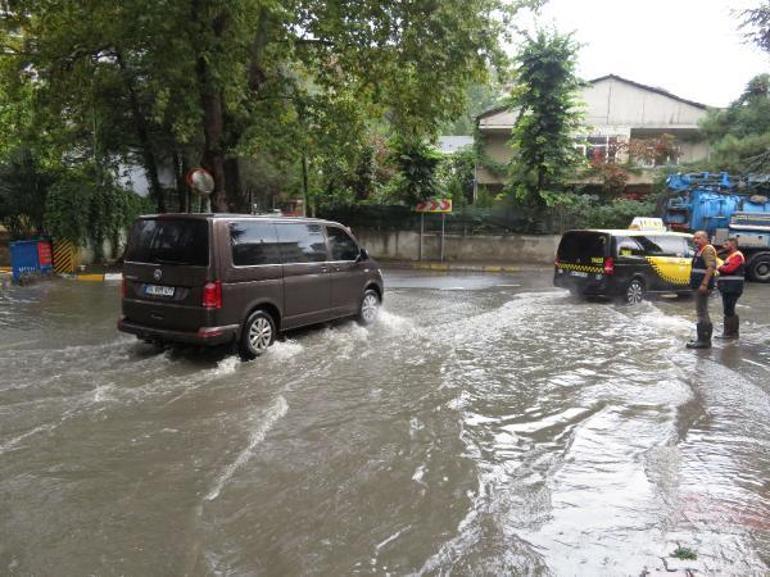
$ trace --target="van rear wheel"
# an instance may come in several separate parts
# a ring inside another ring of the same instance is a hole
[[[257,310],[251,314],[244,325],[241,335],[239,350],[241,357],[245,360],[251,360],[262,354],[271,346],[275,339],[276,328],[275,323],[271,315],[265,311],[261,310]]]
[[[637,278],[631,280],[626,289],[624,297],[626,304],[633,305],[641,303],[644,297],[644,291],[645,289],[643,281]]]

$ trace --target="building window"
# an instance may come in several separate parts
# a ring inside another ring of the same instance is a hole
[[[614,163],[620,160],[621,137],[604,135],[593,135],[577,142],[576,146],[581,156],[591,163]]]

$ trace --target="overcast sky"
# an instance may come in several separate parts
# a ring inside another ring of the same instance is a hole
[[[761,0],[549,0],[541,12],[539,19],[540,24],[554,24],[560,32],[574,31],[576,39],[583,45],[579,57],[579,74],[586,80],[612,73],[642,83],[662,88],[679,96],[713,106],[725,106],[738,97],[749,80],[757,74],[770,71],[770,57],[758,49],[744,43],[738,30],[739,20],[732,12],[759,4]]]

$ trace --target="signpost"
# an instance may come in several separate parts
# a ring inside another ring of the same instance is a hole
[[[215,183],[213,176],[208,171],[203,168],[194,168],[189,171],[186,176],[186,181],[188,185],[193,191],[198,193],[205,202],[205,212],[211,212],[210,199],[210,194],[214,191]],[[202,211],[202,206],[199,210]]]
[[[418,252],[418,260],[423,261],[423,255],[424,218],[426,213],[441,213],[441,218],[440,256],[440,262],[443,262],[444,258],[445,234],[445,225],[446,213],[451,213],[453,208],[452,199],[431,199],[417,203],[415,210],[421,214],[420,223],[420,238]]]

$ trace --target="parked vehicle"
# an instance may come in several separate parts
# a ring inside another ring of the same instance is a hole
[[[672,195],[666,203],[663,219],[673,230],[688,231],[705,230],[715,244],[721,244],[729,236],[737,237],[740,249],[747,259],[746,267],[748,279],[759,282],[770,283],[770,175],[758,175],[736,178],[726,173],[671,174],[667,179],[667,185]]]
[[[563,235],[559,245],[555,262],[554,284],[582,296],[619,297],[629,304],[636,304],[642,301],[647,294],[661,293],[690,294],[689,279],[694,248],[691,235],[677,232],[634,230],[608,230],[592,229],[568,231]]]
[[[384,295],[382,275],[378,265],[342,225],[325,220],[224,214],[166,214],[140,217],[132,226],[124,259],[122,313],[117,328],[147,341],[191,343],[201,345],[237,344],[243,358],[253,358],[265,351],[281,331],[347,317],[357,317],[362,324],[374,323]]]

